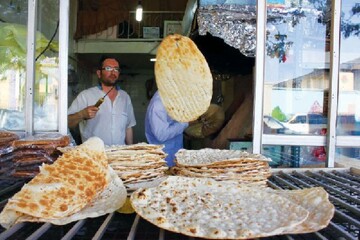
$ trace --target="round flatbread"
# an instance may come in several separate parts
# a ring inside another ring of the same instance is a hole
[[[211,179],[188,178],[171,176],[156,188],[139,189],[131,195],[131,203],[136,212],[142,217],[154,224],[162,228],[190,236],[211,239],[245,239],[269,236],[280,234],[284,232],[288,232],[296,226],[302,223],[307,217],[309,212],[301,206],[290,201],[283,197],[260,188],[246,187],[236,183],[230,182],[217,182]]]
[[[207,111],[212,97],[213,81],[210,70],[205,58],[193,41],[189,38],[178,34],[174,34],[166,37],[159,46],[156,57],[155,70],[156,81],[161,99],[169,115],[174,119],[181,122],[189,122],[195,120]]]

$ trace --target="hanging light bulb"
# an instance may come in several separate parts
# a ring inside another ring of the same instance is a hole
[[[138,5],[136,9],[136,20],[140,22],[142,19],[143,9],[141,4],[141,0],[140,2],[139,0]]]

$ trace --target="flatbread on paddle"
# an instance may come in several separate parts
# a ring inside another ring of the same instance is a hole
[[[169,115],[174,119],[181,122],[189,122],[195,120],[205,113],[209,107],[212,96],[213,82],[211,72],[205,58],[193,41],[189,38],[178,34],[170,35],[163,39],[157,51],[155,67],[155,73],[159,94],[164,105]]]

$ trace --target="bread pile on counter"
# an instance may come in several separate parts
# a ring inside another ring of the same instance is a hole
[[[205,148],[206,149],[194,150],[189,150],[181,149],[176,154],[175,166],[171,168],[171,172],[175,175],[193,177],[205,177],[212,178],[216,180],[232,180],[244,184],[261,185],[266,186],[267,178],[271,176],[269,164],[268,163],[272,160],[259,154],[251,154],[247,152],[238,150],[225,150]]]
[[[1,131],[0,129],[0,155],[6,154],[12,150],[12,145],[14,141],[19,139],[19,136],[16,134],[11,132],[5,131]]]
[[[17,134],[5,131],[0,131],[0,173],[2,178],[21,178],[28,179],[34,177],[39,171],[39,166],[44,163],[51,164],[59,157],[59,151],[57,151],[57,147],[61,147],[68,146],[70,142],[70,137],[56,133],[44,134],[40,134],[20,139]]]
[[[313,188],[294,191],[274,190],[265,186],[270,175],[269,159],[259,154],[251,154],[239,151],[208,149],[199,150],[181,150],[176,154],[175,166],[170,169],[171,173],[179,176],[170,176],[156,187],[144,187],[133,192],[130,199],[132,206],[140,216],[159,227],[190,236],[211,239],[250,239],[281,234],[304,233],[317,231],[327,226],[334,213],[334,206],[329,202],[327,192],[322,188]],[[206,112],[209,108],[212,95],[212,76],[205,58],[193,42],[188,38],[174,33],[163,39],[157,51],[155,69],[156,81],[162,101],[169,115],[174,119],[181,122],[188,122],[196,120]],[[201,137],[205,132],[200,122],[200,130],[193,129],[189,132]]]
[[[334,207],[329,201],[327,192],[322,187],[317,187],[299,190],[276,190],[266,187],[266,179],[270,176],[269,159],[260,154],[251,154],[244,151],[211,149],[189,150],[182,149],[176,155],[176,166],[171,169],[170,173],[180,176],[170,176],[165,160],[166,155],[162,150],[163,146],[143,143],[118,146],[105,146],[99,138],[94,137],[79,146],[63,148],[63,153],[53,164],[43,164],[38,174],[8,201],[0,215],[0,223],[3,227],[8,228],[19,222],[48,222],[59,225],[86,218],[100,216],[117,210],[123,206],[128,196],[128,191],[132,193],[130,199],[131,206],[140,216],[159,227],[190,236],[211,239],[246,239],[285,234],[310,233],[326,227],[334,214]]]
[[[115,211],[124,204],[127,194],[126,190],[121,180],[108,164],[106,155],[104,145],[101,139],[93,137],[81,145],[68,150],[51,165],[45,164],[40,167],[40,172],[28,183],[24,185],[20,191],[10,198],[0,215],[0,223],[3,227],[8,228],[19,222],[48,222],[59,225],[63,225],[73,221],[90,217],[97,217]]]
[[[139,143],[131,145],[107,146],[105,149],[106,153],[110,165],[123,181],[128,191],[136,190],[141,187],[148,187],[157,186],[166,176],[166,172],[168,169],[165,159],[166,155],[163,151],[163,145],[156,145],[144,143]]]

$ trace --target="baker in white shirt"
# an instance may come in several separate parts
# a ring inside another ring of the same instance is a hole
[[[82,91],[74,100],[68,110],[68,124],[69,128],[75,128],[79,123],[79,127],[82,143],[92,136],[96,136],[102,139],[106,145],[116,145],[133,144],[133,131],[132,127],[136,126],[136,121],[130,96],[116,84],[120,74],[121,70],[119,66],[119,62],[115,58],[107,57],[102,57],[99,68],[96,72],[99,79],[99,85]],[[99,99],[103,98],[105,94],[107,94],[99,107],[95,106]]]

